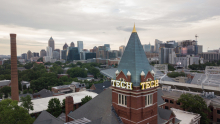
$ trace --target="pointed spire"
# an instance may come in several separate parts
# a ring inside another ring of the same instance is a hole
[[[135,23],[133,29],[132,33],[135,32],[137,32],[135,27]]]
[[[127,73],[127,76],[131,76],[131,74],[129,70]]]

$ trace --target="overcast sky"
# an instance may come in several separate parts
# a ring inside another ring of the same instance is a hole
[[[33,52],[38,52],[42,49],[46,49],[50,37],[52,36],[55,42],[55,48],[61,49],[65,42],[69,45],[73,41],[76,46],[77,41],[84,41],[84,48],[88,49],[105,44],[110,44],[112,50],[118,50],[120,45],[126,45],[131,33],[134,23],[142,44],[154,43],[156,38],[163,41],[172,40],[180,41],[183,40],[195,39],[195,34],[198,34],[198,44],[203,46],[203,51],[207,51],[207,49],[218,49],[220,45],[220,0],[107,0],[29,0],[0,0],[0,55],[6,55],[10,54],[10,41],[9,33],[17,33],[17,54],[26,53],[29,49]]]

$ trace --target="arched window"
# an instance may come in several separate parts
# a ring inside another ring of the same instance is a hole
[[[125,79],[123,78],[119,78],[119,81],[125,81]]]

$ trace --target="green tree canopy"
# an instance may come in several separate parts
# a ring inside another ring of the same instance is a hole
[[[39,62],[43,62],[43,57],[41,57],[36,61]]]
[[[92,97],[87,95],[86,97],[85,95],[85,97],[81,99],[81,103],[82,105],[86,103],[92,99]]]
[[[87,71],[84,69],[79,68],[81,67],[74,67],[76,68],[72,68],[68,70],[67,69],[67,74],[69,74],[69,76],[73,78],[78,77],[83,77],[83,78],[87,77]]]
[[[0,91],[0,95],[2,96],[0,96],[1,98],[4,93],[6,99],[7,97],[8,99],[8,95],[11,94],[11,87],[7,86],[5,86],[1,88]]]
[[[32,124],[34,121],[34,119],[29,115],[27,110],[25,108],[18,106],[18,102],[16,101],[14,101],[10,99],[5,99],[0,102],[0,119],[1,117],[0,122],[2,124]]]
[[[31,101],[31,97],[32,96],[28,95],[25,97],[21,97],[21,106],[28,110],[29,113],[29,110],[34,110],[33,107],[33,102]]]
[[[209,122],[208,115],[205,113],[210,111],[206,104],[206,103],[203,98],[198,95],[186,94],[182,94],[179,99],[178,102],[182,103],[181,108],[183,108],[183,110],[187,110],[187,111],[200,114],[201,118],[200,123],[203,124],[208,124]]]
[[[187,75],[183,72],[170,72],[172,73],[168,73],[167,76],[173,78],[175,78],[179,76],[183,76]]]
[[[49,100],[51,101],[48,102],[48,107],[47,111],[53,115],[53,116],[58,117],[62,112],[62,107],[59,99],[57,98],[53,98]]]

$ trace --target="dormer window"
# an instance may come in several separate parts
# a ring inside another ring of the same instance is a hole
[[[150,78],[148,78],[147,81],[152,81],[152,79]]]
[[[119,78],[119,81],[125,81],[125,79],[123,78]]]

